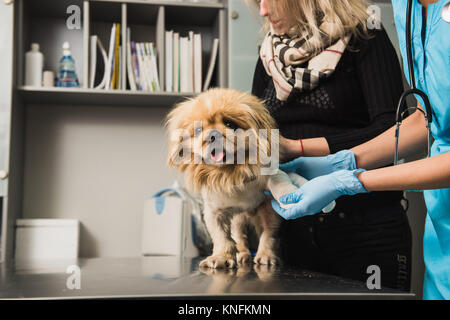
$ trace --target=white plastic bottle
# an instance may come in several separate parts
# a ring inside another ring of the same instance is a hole
[[[39,43],[31,43],[31,50],[25,54],[25,85],[29,86],[42,87],[43,66],[44,60],[43,54],[39,50]]]

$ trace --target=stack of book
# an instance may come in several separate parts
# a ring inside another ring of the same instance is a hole
[[[109,50],[107,53],[99,38],[95,35],[91,36],[90,71],[90,88],[110,90],[123,90],[127,89],[127,79],[128,81],[128,88],[133,91],[140,91],[157,92],[161,91],[158,74],[156,47],[153,42],[137,42],[131,41],[130,30],[128,27],[126,34],[126,39],[121,38],[120,34],[120,24],[117,23],[112,25]],[[103,58],[103,64],[97,63],[97,50],[98,48]],[[101,66],[103,73],[102,80],[96,82],[96,75],[98,75]],[[123,57],[122,45],[126,45],[125,57]],[[126,63],[122,63],[124,58]]]
[[[202,59],[202,39],[201,34],[197,34],[192,31],[188,33],[188,36],[181,36],[180,33],[171,30],[165,32],[165,90],[168,92],[174,92],[199,93],[209,88],[217,56],[219,40],[214,38],[210,60],[206,74],[205,80],[203,82]]]
[[[156,49],[153,42],[141,42],[127,41],[127,72],[128,82],[131,90],[157,92],[161,91],[159,82]],[[127,33],[127,38],[130,39],[130,32],[128,28]]]

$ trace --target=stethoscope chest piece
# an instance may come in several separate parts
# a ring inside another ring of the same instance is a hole
[[[450,23],[450,1],[446,3],[443,8],[442,11],[441,15],[443,20],[449,23]]]

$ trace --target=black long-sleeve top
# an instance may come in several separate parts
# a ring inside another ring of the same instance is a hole
[[[311,92],[295,93],[284,103],[277,99],[272,79],[266,72],[260,58],[258,61],[254,76],[252,93],[262,99],[266,99],[266,105],[277,122],[281,133],[284,137],[292,139],[323,137],[327,140],[331,153],[354,147],[375,137],[393,125],[395,121],[395,114],[398,100],[403,90],[402,75],[397,55],[385,30],[371,32],[371,38],[367,40],[352,40],[343,55],[334,73]]]
[[[402,74],[397,54],[385,30],[372,31],[370,38],[351,41],[338,64],[334,73],[311,92],[297,92],[292,94],[287,101],[283,102],[277,99],[272,79],[266,72],[262,63],[261,59],[258,60],[254,76],[252,93],[265,101],[266,105],[275,119],[283,136],[292,139],[301,139],[323,137],[327,140],[331,154],[354,147],[375,137],[394,125],[397,104],[403,89]],[[370,198],[375,198],[381,202],[402,198],[402,192],[376,192],[376,193],[356,195],[353,199],[363,201]]]

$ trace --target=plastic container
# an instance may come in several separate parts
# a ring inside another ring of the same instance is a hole
[[[79,237],[79,224],[78,220],[66,219],[18,219],[16,222],[16,242],[15,259],[73,259],[78,257]]]
[[[71,57],[70,45],[67,41],[63,45],[63,56],[60,61],[60,65],[57,80],[57,87],[78,87],[78,79],[76,73],[75,66],[75,62],[72,56]]]
[[[180,190],[173,188],[169,188],[160,191],[155,194],[149,199],[145,201],[144,208],[142,228],[142,251],[143,255],[164,255],[190,257],[194,257],[198,256],[199,252],[194,242],[194,227],[191,212],[192,208],[185,196]]]
[[[25,85],[29,86],[40,87],[42,86],[42,80],[43,70],[44,58],[43,54],[39,50],[40,48],[38,43],[31,43],[31,50],[25,54]]]

